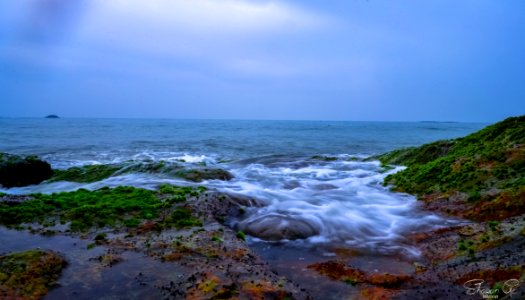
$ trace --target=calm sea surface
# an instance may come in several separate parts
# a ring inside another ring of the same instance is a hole
[[[368,155],[385,152],[396,148],[419,145],[436,140],[460,137],[482,128],[486,124],[472,123],[440,123],[352,122],[307,121],[176,120],[146,119],[13,119],[0,118],[0,151],[18,154],[34,154],[42,156],[61,168],[71,163],[88,163],[130,159],[142,156],[151,156],[155,158],[165,158],[184,155],[199,156],[204,155],[213,159],[234,160],[253,158],[271,155],[301,155],[332,154]]]

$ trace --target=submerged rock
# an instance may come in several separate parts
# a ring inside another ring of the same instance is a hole
[[[7,187],[18,187],[36,184],[48,179],[53,175],[53,171],[48,163],[39,159],[39,158],[35,156],[21,157],[21,156],[4,153],[0,153],[0,185]]]
[[[49,181],[71,181],[76,182],[89,183],[99,181],[110,177],[117,171],[122,167],[115,165],[87,165],[79,167],[74,167],[64,170],[55,170],[53,176]]]
[[[64,258],[60,255],[52,251],[33,250],[17,253],[12,253],[8,255],[0,256],[0,299],[39,299],[48,293],[49,288],[53,286],[60,275],[62,270],[67,264]]]
[[[232,179],[233,175],[228,171],[221,169],[206,168],[202,169],[197,169],[183,170],[176,172],[176,176],[183,178],[187,180],[196,182],[200,182],[204,180],[222,180],[227,181]]]
[[[304,239],[319,234],[320,232],[319,228],[306,220],[289,216],[281,215],[265,215],[252,220],[245,221],[239,225],[239,228],[247,234],[269,241],[289,240]]]
[[[100,181],[110,177],[134,173],[163,174],[169,176],[178,177],[189,181],[198,182],[205,180],[229,180],[233,178],[232,174],[226,170],[215,168],[192,168],[190,169],[183,165],[177,163],[162,161],[156,162],[127,162],[119,164],[89,165],[78,167],[74,167],[64,170],[55,170],[55,174],[50,181],[68,181],[88,183],[93,182]]]

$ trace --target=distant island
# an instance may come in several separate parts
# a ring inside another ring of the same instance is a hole
[[[48,115],[44,118],[53,119],[57,119],[60,117],[54,114],[49,114],[51,115]]]

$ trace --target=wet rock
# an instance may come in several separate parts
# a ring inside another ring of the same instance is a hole
[[[0,153],[0,185],[7,187],[18,187],[36,184],[48,179],[53,175],[53,171],[48,163],[39,159],[37,156],[30,156],[25,157],[4,153]]]
[[[328,156],[316,155],[311,157],[312,160],[317,160],[326,162],[330,162],[338,160],[338,158],[336,157]]]
[[[284,189],[293,190],[293,189],[301,187],[301,183],[299,181],[293,180],[294,181],[289,181],[285,183],[284,183],[283,187]]]
[[[403,274],[377,273],[367,273],[359,269],[349,266],[342,262],[338,261],[327,261],[325,262],[317,263],[309,265],[308,268],[316,271],[322,275],[326,276],[334,280],[339,280],[354,285],[360,283],[366,283],[378,286],[387,287],[397,287],[403,283],[411,279],[413,277]]]
[[[338,187],[334,185],[330,184],[319,184],[314,186],[314,188],[317,190],[324,191],[322,190],[327,190],[338,189]]]
[[[365,281],[365,273],[360,270],[346,266],[347,265],[343,263],[338,261],[327,261],[309,265],[308,268],[316,271],[322,275],[326,276],[334,280],[348,281],[354,283],[360,283]]]
[[[403,274],[396,274],[383,273],[379,274],[370,274],[366,276],[366,282],[371,284],[376,285],[387,287],[394,287],[398,286],[407,281],[411,279],[413,277]]]
[[[60,255],[52,251],[32,250],[18,253],[12,253],[8,255],[0,256],[0,299],[39,299],[44,296],[56,281],[60,275],[62,270],[66,265],[65,259]]]
[[[251,197],[239,194],[235,194],[229,193],[231,194],[223,194],[225,198],[223,199],[227,199],[230,202],[240,206],[251,207],[261,207],[263,206],[261,202],[261,201]]]
[[[232,179],[233,175],[229,172],[225,170],[221,169],[207,168],[199,169],[182,170],[175,173],[176,176],[183,178],[187,180],[196,182],[200,182],[204,180],[222,180],[227,181]]]
[[[64,170],[55,170],[53,176],[49,181],[68,181],[85,183],[89,183],[99,181],[110,177],[121,168],[117,165],[87,165],[79,167],[74,167]]]
[[[88,183],[102,180],[110,177],[134,173],[163,174],[169,176],[177,177],[196,182],[200,182],[204,180],[230,180],[234,177],[231,173],[225,170],[216,168],[203,168],[199,167],[195,168],[189,168],[178,163],[163,161],[155,162],[126,162],[118,164],[94,165],[90,165],[78,167],[74,167],[64,170],[55,170],[55,174],[50,181],[62,181],[60,180]]]
[[[241,230],[250,235],[266,240],[271,241],[304,239],[319,234],[320,231],[318,227],[304,219],[281,215],[265,215],[257,218],[253,220],[249,220],[242,223],[238,226]]]
[[[1,195],[0,193],[0,203],[1,203],[9,205],[17,205],[26,201],[33,200],[34,198],[35,197],[24,195]]]
[[[238,194],[230,194],[215,192],[208,192],[197,198],[189,199],[188,203],[196,213],[203,216],[208,219],[215,219],[221,223],[225,222],[227,218],[234,218],[244,214],[245,210],[244,208],[255,207],[259,207],[263,206],[262,202],[254,198]]]
[[[119,254],[109,252],[105,254],[98,257],[97,258],[97,259],[103,267],[112,267],[117,264],[123,261],[123,259]]]

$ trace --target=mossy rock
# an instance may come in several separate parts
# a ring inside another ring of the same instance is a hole
[[[479,213],[487,218],[498,217],[494,214],[499,210],[511,211],[511,215],[517,215],[525,212],[525,197],[522,189],[525,183],[525,116],[509,118],[465,137],[452,140],[440,141],[414,148],[396,150],[377,157],[384,164],[406,165],[407,169],[389,176],[385,180],[385,184],[392,184],[395,190],[415,194],[423,198],[433,194],[450,195],[460,193],[468,195],[467,200],[478,207]],[[501,207],[495,207],[492,203],[481,206],[475,203],[483,203],[496,200]],[[467,212],[466,216],[476,218],[473,214]],[[489,214],[488,209],[494,212]]]
[[[204,180],[223,180],[227,181],[232,179],[235,177],[231,173],[225,170],[221,169],[204,168],[202,169],[198,169],[182,170],[175,173],[175,175],[184,179],[195,182],[200,182]]]
[[[168,220],[167,215],[177,210],[177,203],[184,202],[188,196],[197,196],[202,192],[202,188],[180,187],[172,187],[169,193],[160,192],[137,188],[124,186],[111,189],[107,187],[93,191],[82,189],[72,192],[55,193],[50,195],[38,194],[33,195],[33,199],[17,203],[6,203],[0,202],[0,223],[9,226],[14,226],[26,223],[37,223],[52,226],[59,223],[65,224],[69,223],[70,230],[74,232],[84,232],[94,228],[110,227],[115,228],[134,228],[140,225],[145,220],[155,220],[165,226],[188,224],[196,224],[195,219],[191,218],[191,214],[177,215],[177,221]]]
[[[53,171],[48,163],[39,159],[37,156],[31,156],[23,157],[5,153],[0,153],[0,185],[8,188],[13,187],[18,187],[41,183],[43,181],[48,179],[53,175]]]
[[[436,159],[444,156],[448,154],[455,142],[450,140],[446,140],[444,141],[439,141],[432,143],[424,145],[418,148],[414,147],[400,149],[392,151],[382,155],[375,157],[378,159],[384,164],[392,164],[396,165],[401,164],[405,165],[422,164],[427,163]]]
[[[85,183],[89,183],[99,181],[110,177],[122,167],[115,165],[87,165],[79,167],[74,167],[64,170],[56,170],[52,178],[50,178],[50,182],[59,181],[69,181]]]
[[[127,162],[119,164],[95,165],[90,165],[79,167],[74,167],[64,170],[55,170],[55,174],[50,180],[50,182],[59,181],[69,181],[87,183],[103,180],[113,176],[135,173],[158,174],[164,174],[168,176],[178,177],[187,180],[195,182],[199,182],[212,179],[221,180],[229,180],[233,178],[232,174],[225,170],[216,168],[202,168],[188,169],[179,164],[171,162],[160,161],[158,162],[149,162],[143,163]]]
[[[27,251],[0,256],[0,299],[39,299],[46,295],[48,291],[57,281],[63,269],[67,264],[64,258],[60,255],[52,251],[32,250]]]

